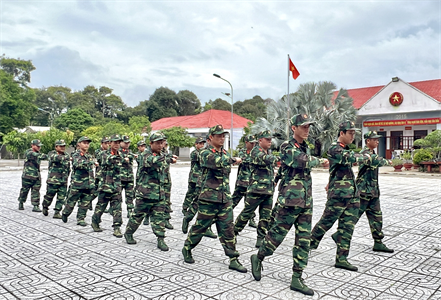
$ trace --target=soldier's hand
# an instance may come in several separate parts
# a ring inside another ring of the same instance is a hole
[[[173,157],[172,159],[172,163],[176,163],[177,161],[177,159]],[[175,155],[174,154],[174,156],[175,156]]]
[[[125,157],[124,160],[127,162],[129,162],[129,157]]]
[[[328,192],[329,184],[329,182],[325,187],[326,192]]]
[[[134,157],[137,158],[138,158],[138,154],[134,154]]]
[[[178,158],[178,156],[177,155],[173,155],[171,156],[177,160]]]
[[[99,163],[97,162],[94,163],[96,164],[94,165],[99,166]]]
[[[325,167],[329,167],[329,160],[325,158],[323,158],[321,162],[322,166]]]
[[[241,163],[242,161],[243,160],[239,157],[238,157],[236,158],[235,159],[235,163],[234,164],[236,165]]]

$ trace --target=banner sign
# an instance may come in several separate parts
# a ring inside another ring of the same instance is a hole
[[[367,121],[363,122],[363,127],[367,127],[386,126],[396,126],[417,125],[426,125],[437,124],[441,123],[441,118],[427,118],[423,119],[418,119],[396,120],[387,120],[371,121]]]

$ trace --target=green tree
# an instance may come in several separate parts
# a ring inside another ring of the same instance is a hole
[[[437,160],[441,160],[441,130],[435,130],[430,133],[425,137],[423,139],[419,139],[414,142],[414,146],[420,147],[425,149],[431,152],[433,156]]]
[[[94,124],[94,120],[91,116],[80,109],[72,109],[67,112],[62,114],[56,119],[54,123],[55,127],[64,131],[69,129],[69,130],[74,132],[75,138],[79,137],[82,131]]]
[[[18,165],[20,161],[20,155],[24,154],[26,150],[30,147],[31,139],[32,138],[25,133],[21,133],[15,130],[13,130],[4,135],[3,138],[3,142],[6,146],[7,151],[8,151],[12,152],[14,156],[17,155],[18,159]]]
[[[147,116],[134,116],[129,119],[129,125],[132,132],[141,134],[142,133],[149,133],[151,130],[151,124]]]
[[[34,134],[32,134],[32,139],[39,139],[43,145],[41,148],[41,152],[43,153],[47,153],[50,151],[55,149],[55,141],[60,140],[65,140],[66,144],[66,145],[70,145],[74,138],[74,134],[73,132],[68,130],[64,131],[55,128],[51,128],[50,130],[42,132],[38,132]]]
[[[228,102],[220,98],[218,98],[213,101],[214,100],[210,100],[205,104],[204,109],[204,111],[206,111],[210,109],[214,109],[221,110],[231,111],[231,104]]]
[[[182,90],[177,93],[178,104],[178,115],[182,116],[189,115],[194,115],[196,114],[198,109],[200,109],[201,105],[200,101],[194,93],[188,90]]]
[[[31,72],[36,69],[30,60],[23,60],[19,58],[17,59],[9,58],[4,55],[0,57],[0,68],[13,77],[14,80],[19,83],[24,87],[31,81]]]
[[[47,88],[43,87],[39,89],[34,89],[36,96],[34,103],[35,106],[44,110],[44,111],[38,110],[33,116],[31,122],[36,125],[45,126],[49,126],[52,118],[53,120],[69,109],[70,98],[72,97],[71,89],[67,87],[59,86],[52,86]]]
[[[180,126],[176,126],[174,127],[169,128],[161,130],[160,131],[167,137],[167,141],[168,143],[170,148],[174,154],[177,154],[179,149],[180,148],[193,146],[194,143],[196,139],[189,136],[186,128],[184,128]]]

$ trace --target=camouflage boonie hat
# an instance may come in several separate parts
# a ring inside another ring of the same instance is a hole
[[[55,146],[66,146],[66,144],[64,140],[58,140],[55,142]]]
[[[85,136],[83,136],[79,138],[77,142],[78,143],[85,141],[87,141],[91,142],[92,141],[89,137]]]
[[[115,141],[122,141],[122,139],[120,135],[118,134],[114,134],[116,135],[112,135],[110,141],[114,142]]]
[[[296,114],[298,115],[294,115],[290,120],[291,126],[298,126],[311,125],[315,125],[316,123],[306,114]]]
[[[257,136],[258,139],[263,138],[272,138],[272,136],[271,131],[267,130],[266,131],[260,132]]]
[[[349,121],[345,121],[339,124],[339,131],[348,130],[358,130],[360,129],[356,128],[354,122]]]
[[[105,143],[110,142],[110,137],[105,137],[107,136],[103,137],[101,140],[101,143]]]
[[[125,135],[122,136],[122,141],[126,143],[130,143],[131,142],[129,136]]]
[[[43,145],[39,139],[35,139],[31,141],[31,144],[34,145],[41,147]]]
[[[137,146],[139,146],[146,145],[145,141],[139,141],[137,144]]]
[[[379,138],[383,136],[379,135],[378,135],[376,131],[369,131],[368,133],[364,134],[364,138],[366,139]]]
[[[223,126],[219,124],[219,125],[214,126],[210,128],[209,133],[209,135],[220,134],[226,133],[226,132],[223,127]]]
[[[253,143],[257,142],[257,140],[255,136],[253,135],[249,135],[251,136],[246,136],[243,138],[244,142],[248,142]]]
[[[207,140],[202,137],[198,137],[195,142],[196,144],[198,143],[207,142],[205,141]]]
[[[162,140],[166,139],[164,135],[162,133],[158,132],[151,134],[150,138],[149,138],[151,142],[159,141]]]

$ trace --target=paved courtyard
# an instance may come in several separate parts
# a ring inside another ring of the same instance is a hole
[[[171,167],[173,186],[172,193],[173,212],[171,221],[176,229],[167,231],[166,241],[171,251],[163,252],[156,248],[156,240],[150,226],[143,226],[135,233],[136,245],[127,245],[124,240],[112,237],[111,218],[108,214],[103,215],[102,232],[96,234],[90,226],[82,227],[76,225],[74,211],[67,224],[52,218],[53,210],[47,218],[40,213],[32,213],[29,198],[25,205],[25,211],[18,211],[17,198],[21,183],[21,171],[0,171],[0,299],[230,299],[397,299],[441,299],[441,176],[402,176],[382,174],[380,178],[381,200],[384,216],[385,243],[396,251],[392,254],[375,253],[371,250],[373,243],[366,218],[362,218],[355,228],[349,260],[360,269],[357,273],[334,268],[335,246],[328,232],[318,249],[312,252],[305,274],[306,282],[316,292],[312,298],[289,290],[292,271],[291,249],[294,238],[293,229],[273,256],[266,258],[263,265],[262,281],[256,282],[251,275],[250,256],[256,252],[255,244],[256,230],[247,226],[238,238],[237,248],[241,255],[240,259],[249,272],[244,274],[228,269],[228,261],[218,240],[204,238],[198,247],[192,251],[196,264],[184,264],[181,251],[186,235],[181,232],[181,207],[186,190],[189,165]],[[313,225],[317,222],[323,212],[325,201],[325,187],[328,176],[327,172],[315,171],[313,177],[314,214]],[[233,186],[238,168],[234,168],[230,178]],[[242,202],[235,210],[236,217],[243,206]],[[42,170],[42,180],[46,180],[47,170]],[[127,222],[124,206],[124,229]],[[91,211],[85,220],[90,224]],[[41,199],[45,192],[45,183],[41,191]]]

